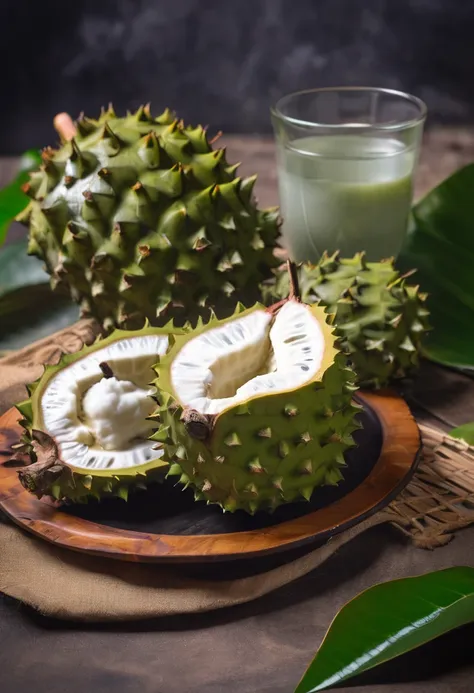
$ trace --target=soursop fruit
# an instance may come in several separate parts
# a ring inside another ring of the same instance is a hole
[[[146,106],[124,117],[117,117],[111,106],[97,119],[82,117],[77,122],[77,136],[57,149],[47,148],[42,153],[43,163],[24,188],[32,201],[17,219],[29,226],[29,253],[42,259],[51,277],[51,288],[63,290],[80,304],[82,315],[96,318],[107,333],[115,327],[141,329],[146,318],[153,325],[161,326],[175,318],[175,324],[194,323],[200,315],[208,317],[211,306],[221,315],[231,314],[239,301],[251,306],[258,297],[258,283],[271,276],[271,268],[279,265],[273,253],[279,238],[278,208],[261,211],[257,208],[252,192],[256,177],[242,179],[236,176],[236,165],[228,165],[224,148],[214,149],[203,127],[185,125],[168,110],[155,118]]]
[[[370,388],[382,388],[392,380],[410,376],[418,367],[422,338],[429,329],[428,319],[429,313],[425,303],[426,295],[420,292],[418,286],[407,283],[408,274],[403,276],[396,270],[392,259],[379,262],[367,262],[363,252],[351,258],[340,258],[338,253],[331,255],[325,253],[317,265],[305,263],[298,266],[298,278],[302,300],[310,304],[319,303],[335,315],[334,323],[341,347],[348,356],[357,374],[359,386]],[[264,286],[265,301],[269,303],[287,295],[289,285],[286,270],[276,270],[276,283]]]
[[[163,449],[148,440],[157,425],[148,418],[156,408],[155,387],[150,384],[154,376],[153,366],[167,350],[173,338],[165,328],[147,328],[137,331],[115,331],[108,337],[71,355],[65,355],[58,365],[47,367],[41,377],[28,388],[31,397],[16,406],[22,416],[23,435],[16,455],[29,454],[32,463],[19,470],[19,478],[24,487],[40,498],[45,495],[61,501],[86,502],[92,497],[98,499],[108,496],[118,496],[126,501],[130,488],[142,488],[151,481],[163,479],[169,467],[163,459]]]
[[[352,399],[355,389],[353,372],[346,364],[346,357],[336,349],[333,330],[323,309],[317,306],[310,307],[292,298],[270,308],[258,304],[247,310],[238,309],[232,317],[221,321],[214,318],[207,324],[176,338],[174,344],[156,367],[160,405],[155,414],[159,424],[152,439],[164,446],[166,459],[170,462],[170,477],[177,475],[180,483],[193,488],[197,499],[220,505],[224,511],[243,510],[251,514],[261,510],[271,511],[284,503],[310,499],[314,488],[325,484],[336,485],[343,479],[344,452],[354,444],[352,433],[359,425],[355,417],[360,408]]]

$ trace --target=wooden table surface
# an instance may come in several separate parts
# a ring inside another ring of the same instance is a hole
[[[474,564],[474,527],[460,532],[448,546],[429,552],[413,547],[389,526],[380,526],[368,531],[342,549],[314,573],[254,603],[212,613],[140,623],[97,627],[49,620],[34,614],[7,599],[0,599],[0,690],[4,693],[22,693],[34,689],[36,693],[83,693],[85,689],[96,692],[154,693],[291,693],[314,653],[337,609],[362,590],[381,581],[456,565]],[[359,693],[472,693],[474,689],[474,659],[468,643],[473,641],[474,627],[468,626],[394,662],[387,664],[338,690]],[[425,362],[415,383],[404,393],[418,418],[445,429],[474,420],[474,379]],[[417,198],[459,167],[474,160],[474,130],[442,128],[427,132],[416,183]],[[256,190],[261,206],[278,204],[273,140],[256,137],[229,136],[222,138],[228,149],[228,160],[242,161],[241,174],[259,174]],[[15,169],[16,159],[0,159],[0,185],[7,181]]]

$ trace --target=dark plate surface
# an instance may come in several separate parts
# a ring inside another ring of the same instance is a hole
[[[336,486],[327,486],[316,489],[308,503],[304,501],[281,506],[273,513],[259,512],[253,516],[241,511],[233,513],[223,513],[219,507],[201,501],[196,503],[191,489],[184,490],[170,479],[161,484],[153,484],[147,490],[131,494],[127,503],[117,498],[104,500],[99,503],[77,504],[62,509],[70,515],[114,528],[159,534],[188,535],[231,533],[267,528],[304,516],[311,512],[325,508],[348,494],[364,481],[375,465],[380,455],[383,439],[381,424],[373,409],[367,404],[358,419],[364,428],[353,433],[357,446],[346,453],[347,468],[343,469],[344,481]]]
[[[314,491],[311,501],[281,506],[272,514],[260,512],[253,517],[241,511],[224,514],[219,507],[194,502],[191,490],[183,491],[171,481],[153,485],[147,490],[130,495],[128,504],[117,498],[87,505],[59,506],[45,499],[38,500],[19,485],[16,468],[6,465],[7,454],[0,454],[0,508],[17,524],[49,541],[78,551],[132,561],[187,562],[197,563],[216,560],[252,558],[282,551],[295,550],[324,541],[330,536],[361,521],[387,504],[406,484],[414,470],[420,445],[418,428],[405,402],[392,392],[363,393],[357,397],[365,408],[359,418],[365,427],[354,434],[358,445],[346,455],[347,466],[343,471],[345,478],[337,487],[322,487]],[[18,412],[11,410],[0,418],[0,451],[4,451],[18,439]]]

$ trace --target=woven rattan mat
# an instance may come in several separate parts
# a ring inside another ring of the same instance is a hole
[[[390,505],[388,511],[395,526],[412,539],[413,543],[422,548],[432,549],[450,542],[453,532],[474,523],[474,448],[468,445],[464,441],[455,439],[437,429],[420,424],[423,442],[423,450],[422,461],[412,481]]]

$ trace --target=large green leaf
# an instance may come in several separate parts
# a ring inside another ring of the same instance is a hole
[[[474,445],[474,423],[467,423],[453,429],[449,433],[449,435],[455,438],[463,440],[470,445]]]
[[[474,569],[469,567],[455,567],[420,576],[392,581],[377,585],[362,593],[342,608],[331,625],[320,648],[296,689],[295,693],[311,693],[332,688],[343,681],[424,644],[447,632],[474,620]]]
[[[8,306],[14,293],[20,290],[24,287],[49,284],[49,276],[44,269],[42,264],[37,258],[27,255],[27,240],[25,239],[6,246],[0,250],[0,316],[8,311]]]
[[[433,329],[426,340],[424,350],[427,357],[442,364],[463,368],[474,368],[474,164],[470,164],[455,173],[430,192],[413,207],[411,224],[404,247],[397,261],[402,270],[417,268],[416,280],[429,295],[428,301]]]
[[[44,290],[39,291],[29,289],[30,303],[25,309],[10,314],[7,319],[0,317],[0,352],[10,351],[21,348],[52,334],[76,322],[79,318],[79,307],[68,300],[51,292],[48,287],[48,293]]]
[[[17,176],[11,183],[0,190],[0,248],[4,242],[9,227],[16,215],[20,213],[27,205],[29,200],[25,193],[21,190],[21,186],[29,180],[28,172],[37,168],[41,160],[41,154],[36,150],[29,150],[21,157],[19,170]]]
[[[49,276],[38,259],[27,255],[27,241],[23,240],[3,247],[0,251],[0,350],[19,348],[75,322],[79,316],[79,309],[67,298],[52,292],[49,285]]]

